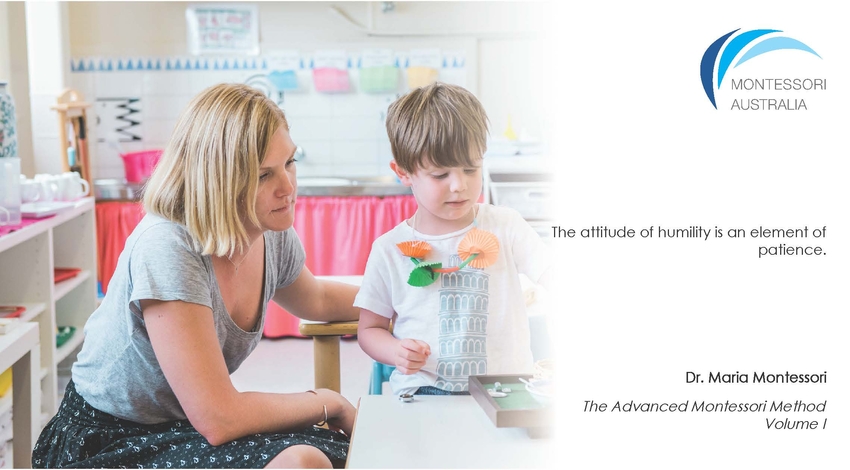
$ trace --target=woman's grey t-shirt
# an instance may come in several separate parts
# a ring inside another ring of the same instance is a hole
[[[294,230],[265,233],[264,301],[261,314],[254,328],[247,332],[235,324],[225,308],[209,256],[194,251],[191,237],[183,226],[148,213],[127,240],[102,304],[91,316],[85,326],[85,341],[71,372],[77,391],[89,404],[106,413],[139,423],[150,424],[186,418],[184,411],[166,380],[152,348],[140,307],[140,300],[151,299],[166,301],[177,300],[210,307],[219,343],[229,372],[233,373],[260,342],[266,308],[276,289],[292,284],[301,272],[305,259],[304,250]]]

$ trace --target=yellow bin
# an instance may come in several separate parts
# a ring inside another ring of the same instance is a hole
[[[4,396],[8,392],[11,387],[12,383],[12,368],[8,368],[7,370],[0,375],[0,397]]]

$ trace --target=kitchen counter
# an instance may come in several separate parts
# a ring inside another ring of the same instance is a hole
[[[412,194],[410,188],[399,183],[394,177],[387,176],[371,177],[344,178],[336,177],[308,177],[298,178],[298,196],[385,196],[408,195]],[[129,183],[122,179],[99,179],[94,181],[94,194],[97,201],[136,201],[140,199],[144,183]]]

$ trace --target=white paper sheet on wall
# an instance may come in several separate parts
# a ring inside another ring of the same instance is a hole
[[[186,15],[189,50],[194,55],[206,53],[242,53],[252,55],[259,55],[259,21],[257,4],[234,4],[217,3],[187,6]]]
[[[267,53],[266,61],[267,67],[270,71],[277,71],[298,70],[303,68],[301,57],[301,54],[297,51],[276,51]]]
[[[313,56],[313,63],[312,68],[316,69],[319,68],[325,68],[348,69],[348,56],[344,50],[318,50]]]
[[[428,67],[438,69],[442,67],[441,53],[439,49],[416,49],[410,51],[406,65],[409,67]]]
[[[394,60],[393,51],[390,49],[364,49],[361,53],[359,64],[361,68],[388,66],[396,65]]]

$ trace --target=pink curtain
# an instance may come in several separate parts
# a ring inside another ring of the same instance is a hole
[[[417,207],[414,197],[410,195],[379,197],[299,197],[296,205],[294,226],[304,246],[306,254],[306,265],[314,275],[362,275],[373,241],[402,221],[412,216]],[[98,259],[98,276],[105,294],[126,240],[144,215],[140,204],[125,202],[98,202],[96,208]],[[268,337],[301,336],[298,332],[299,320],[274,303],[269,302],[263,334]]]
[[[408,195],[381,197],[299,197],[296,205],[294,226],[305,249],[306,255],[306,265],[314,275],[362,275],[373,241],[402,221],[412,216],[417,207],[414,196]],[[268,306],[264,333],[266,337],[301,336],[298,332],[299,320],[271,301]]]
[[[98,202],[95,209],[96,213],[96,220],[98,271],[97,279],[101,282],[102,292],[105,294],[116,267],[118,258],[124,247],[126,240],[144,216],[144,212],[140,203],[124,202]]]

